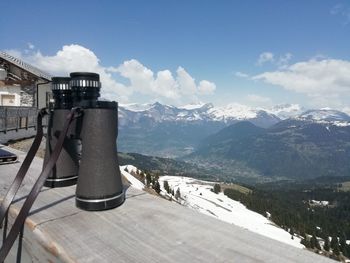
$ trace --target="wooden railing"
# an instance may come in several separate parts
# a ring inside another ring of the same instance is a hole
[[[0,106],[0,133],[4,133],[15,130],[32,128],[36,128],[36,122],[38,110],[36,107],[26,107],[6,106]],[[44,120],[44,125],[46,122]]]

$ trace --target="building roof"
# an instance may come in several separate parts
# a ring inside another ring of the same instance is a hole
[[[50,74],[47,73],[15,57],[6,53],[7,52],[0,51],[0,58],[1,58],[7,61],[32,74],[40,78],[47,80],[51,80],[51,78]]]

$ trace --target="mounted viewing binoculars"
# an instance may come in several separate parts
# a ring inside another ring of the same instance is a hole
[[[49,112],[49,121],[47,129],[46,148],[43,169],[29,192],[7,236],[7,227],[8,211],[25,177],[43,138],[43,118],[47,113],[47,109],[42,109],[38,112],[37,123],[37,132],[31,146],[6,194],[0,203],[0,224],[4,222],[2,245],[0,249],[0,263],[4,261],[21,232],[23,236],[24,224],[32,206],[44,185],[51,188],[68,186],[76,184],[76,206],[84,210],[95,211],[110,209],[121,205],[125,199],[125,194],[122,183],[118,160],[116,143],[118,122],[118,106],[117,102],[98,101],[101,85],[98,73],[76,72],[70,74],[70,78],[64,77],[52,77],[52,90],[54,101],[54,106]]]
[[[49,114],[49,121],[47,131],[46,149],[43,168],[47,165],[48,161],[62,131],[67,116],[73,108],[80,108],[79,115],[72,122],[64,139],[63,146],[56,163],[47,178],[44,185],[51,188],[69,186],[76,184],[76,206],[82,209],[94,211],[109,209],[119,206],[124,202],[125,198],[118,161],[116,144],[118,125],[118,106],[117,102],[98,101],[101,85],[99,75],[95,73],[75,72],[68,77],[52,77],[52,89],[54,105]]]

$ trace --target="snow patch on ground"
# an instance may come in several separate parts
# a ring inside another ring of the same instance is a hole
[[[242,204],[229,198],[222,193],[216,194],[210,190],[213,188],[213,183],[210,183],[187,177],[167,176],[161,176],[159,180],[164,196],[166,191],[163,189],[164,181],[168,181],[170,187],[175,193],[177,189],[180,188],[181,197],[180,202],[183,205],[198,211],[202,213],[216,218],[223,221],[242,227],[251,231],[299,248],[305,248],[300,242],[300,238],[296,237],[292,240],[290,234],[286,231],[277,226],[271,221],[259,214],[248,209]]]
[[[131,165],[127,165],[123,166],[120,166],[120,170],[122,175],[131,183],[131,186],[142,191],[145,186],[144,184],[137,179],[131,174],[132,172],[136,173],[138,170],[135,166]],[[128,171],[128,172],[124,170],[127,169]]]
[[[312,205],[317,206],[327,206],[329,205],[329,201],[321,201],[315,200],[311,200],[308,202]]]

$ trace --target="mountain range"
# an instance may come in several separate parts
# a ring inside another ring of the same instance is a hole
[[[282,105],[269,109],[255,108],[235,103],[222,107],[214,107],[212,103],[193,105],[189,105],[181,107],[177,107],[168,105],[164,105],[157,102],[152,104],[145,104],[141,105],[137,104],[128,104],[119,106],[119,118],[121,126],[143,124],[154,125],[158,123],[170,122],[185,123],[215,122],[227,124],[231,124],[238,121],[247,120],[258,126],[264,127],[268,127],[278,122],[286,116],[284,115],[295,115],[299,106],[290,104]]]
[[[119,125],[118,150],[125,152],[134,152],[149,155],[167,157],[175,157],[184,156],[193,152],[202,140],[228,126],[243,121],[247,121],[261,128],[269,128],[288,118],[303,120],[313,121],[322,123],[333,122],[341,125],[350,120],[349,116],[342,112],[328,109],[314,110],[308,110],[308,111],[296,104],[283,104],[268,108],[255,108],[235,103],[229,105],[224,107],[215,107],[211,104],[188,105],[181,107],[160,104],[157,102],[152,104],[128,104],[119,106]]]
[[[244,172],[245,177],[284,179],[307,179],[326,176],[350,176],[350,124],[341,123],[319,122],[313,120],[287,119],[267,129],[262,128],[248,122],[241,122],[225,128],[219,132],[206,138],[200,143],[195,152],[186,157],[186,159],[198,164],[200,163],[205,164],[209,167],[216,166],[221,167],[221,172],[225,174],[231,173],[233,177],[242,177]]]

